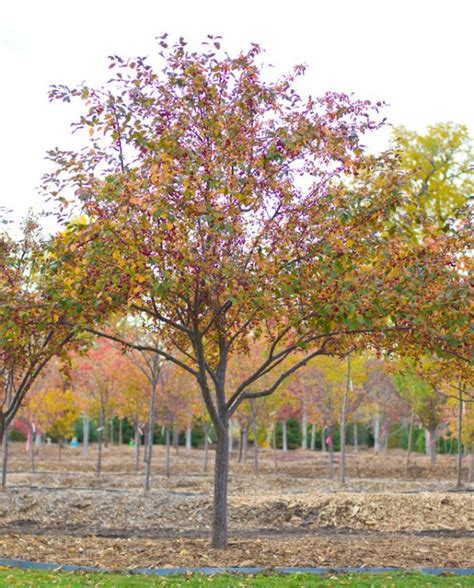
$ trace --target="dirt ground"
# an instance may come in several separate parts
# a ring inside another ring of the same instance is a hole
[[[59,462],[57,447],[44,447],[36,460],[37,474],[32,474],[29,456],[21,444],[13,444],[9,466],[8,489],[0,494],[0,557],[102,566],[115,569],[143,567],[162,567],[238,565],[293,566],[331,566],[474,567],[474,487],[465,484],[462,492],[454,492],[455,456],[440,456],[435,467],[430,467],[426,457],[416,454],[412,458],[408,479],[404,477],[405,453],[393,450],[386,456],[375,456],[369,449],[348,454],[348,481],[344,485],[327,479],[327,458],[324,453],[299,450],[275,455],[271,450],[260,451],[261,473],[255,476],[252,452],[246,464],[237,464],[237,453],[232,453],[229,495],[230,547],[224,552],[213,550],[209,545],[212,504],[212,451],[207,474],[203,472],[203,451],[172,451],[171,477],[164,477],[164,449],[155,447],[151,492],[143,493],[143,462],[139,476],[135,472],[134,448],[113,446],[104,450],[102,477],[95,476],[95,448],[91,448],[89,459],[83,458],[81,449],[64,448]]]

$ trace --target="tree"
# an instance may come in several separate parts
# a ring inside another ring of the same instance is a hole
[[[98,420],[99,446],[97,468],[97,475],[100,476],[102,465],[102,447],[104,442],[108,445],[108,436],[107,429],[108,419],[115,417],[120,390],[124,383],[123,376],[130,364],[124,354],[109,340],[105,338],[99,339],[93,342],[85,355],[75,356],[72,363],[72,378],[76,392],[82,396],[85,413]]]
[[[472,479],[472,442],[474,434],[472,427],[472,413],[470,405],[474,402],[474,395],[471,384],[474,380],[473,365],[466,366],[455,358],[441,360],[431,357],[426,357],[423,362],[418,363],[417,372],[419,376],[428,382],[438,396],[444,401],[442,418],[449,428],[455,428],[455,432],[458,442],[456,488],[461,490],[462,472],[463,442],[471,449],[471,461],[469,478]],[[452,427],[454,420],[456,425]],[[453,419],[453,412],[456,417]]]
[[[26,219],[22,238],[17,243],[5,232],[0,233],[0,426],[0,443],[4,440],[4,433],[16,415],[29,390],[44,368],[55,355],[64,353],[65,347],[74,340],[75,329],[65,322],[65,315],[58,312],[48,289],[48,285],[39,272],[40,258],[43,253],[43,245],[36,222],[32,219]]]
[[[402,399],[409,403],[413,411],[418,417],[425,428],[427,432],[427,448],[430,459],[431,465],[436,464],[436,436],[438,428],[442,421],[443,408],[446,400],[430,383],[428,379],[420,374],[416,364],[412,361],[405,361],[401,371],[394,374],[394,383],[397,388]]]
[[[129,419],[133,426],[134,430],[135,456],[135,470],[137,474],[140,472],[140,452],[142,432],[145,430],[147,421],[150,422],[150,410],[151,400],[150,393],[152,392],[149,380],[144,370],[137,366],[137,361],[130,361],[130,356],[126,355],[127,360],[122,367],[118,375],[119,379],[119,384],[116,390],[115,398],[116,412],[119,419]]]
[[[220,40],[211,37],[201,53],[188,50],[183,39],[171,46],[161,39],[161,66],[157,71],[143,58],[124,60],[114,55],[109,65],[117,72],[105,89],[52,87],[51,99],[82,99],[87,107],[76,128],[89,131],[91,145],[78,152],[50,151],[49,156],[58,169],[45,178],[45,190],[57,198],[62,216],[74,191],[73,209],[79,207],[87,219],[65,232],[56,250],[58,275],[63,277],[62,303],[75,304],[76,292],[87,278],[90,297],[108,301],[150,322],[162,345],[159,349],[141,344],[191,374],[196,379],[217,435],[214,494],[213,545],[221,549],[227,546],[228,422],[243,401],[271,395],[290,375],[320,354],[343,354],[359,345],[394,346],[403,338],[430,345],[439,340],[444,313],[439,297],[447,280],[456,281],[450,266],[454,248],[447,235],[434,236],[431,245],[410,242],[394,230],[391,240],[386,238],[387,223],[396,222],[395,211],[403,199],[397,158],[388,153],[377,157],[365,155],[361,136],[377,127],[379,105],[330,92],[320,98],[301,98],[294,89],[295,79],[305,71],[301,66],[279,81],[266,81],[258,64],[260,48],[256,45],[234,58],[220,50]],[[262,341],[266,356],[249,376],[230,389],[226,387],[226,371],[231,354],[247,352],[251,341]],[[424,317],[438,311],[436,325],[420,329]],[[286,370],[272,372],[293,354],[296,358]],[[262,385],[262,378],[274,374],[271,384]],[[97,328],[85,321],[85,327],[97,332]]]
[[[65,358],[69,350],[82,347],[85,343],[82,321],[101,323],[111,310],[110,301],[97,299],[94,291],[87,287],[87,279],[83,280],[81,288],[75,292],[75,300],[62,298],[63,276],[58,277],[56,260],[54,250],[64,236],[55,237],[45,240],[41,235],[37,221],[29,216],[24,222],[22,237],[15,242],[6,231],[0,233],[0,443],[4,442],[2,482],[5,486],[7,454],[8,427],[24,403],[28,393],[44,369],[54,357]],[[92,292],[92,298],[84,295]],[[90,273],[90,279],[94,281],[94,276]],[[80,315],[82,322],[77,320]]]
[[[374,453],[385,453],[388,447],[390,431],[395,422],[399,422],[402,417],[407,416],[407,410],[408,406],[407,402],[402,400],[397,390],[393,381],[393,377],[388,368],[387,362],[381,359],[371,358],[367,365],[367,377],[364,387],[367,391],[367,395],[364,408],[367,420],[369,421],[372,429],[374,440]]]
[[[76,312],[79,307],[75,305],[59,308],[54,290],[55,286],[47,272],[43,271],[46,260],[46,243],[42,237],[35,219],[30,217],[24,221],[22,237],[17,241],[13,240],[6,231],[0,231],[0,442],[3,446],[2,487],[6,485],[8,450],[8,430],[19,411],[34,383],[54,356],[63,356],[71,346],[80,344],[79,331],[75,322]],[[87,307],[78,300],[83,318],[87,315]]]
[[[401,127],[394,129],[394,144],[400,151],[402,167],[410,174],[407,188],[415,197],[408,206],[408,213],[409,224],[416,220],[412,228],[414,233],[420,236],[424,224],[432,231],[457,231],[459,222],[465,219],[465,210],[474,190],[474,154],[467,126],[450,123],[439,123],[428,128],[426,134],[420,134]],[[429,222],[423,223],[419,217],[423,217]]]
[[[29,431],[28,438],[33,438],[33,432],[36,438],[33,445],[40,444],[41,438],[47,431],[43,428],[45,421],[43,407],[42,403],[35,399],[37,395],[44,396],[47,391],[60,389],[64,390],[68,388],[70,383],[67,380],[67,358],[62,358],[56,357],[51,359],[41,372],[39,376],[35,381],[29,391],[26,400],[22,405],[18,413],[19,417],[25,419],[29,424]],[[32,466],[33,471],[35,467],[35,449],[32,445],[31,450]]]
[[[41,429],[57,437],[59,442],[60,453],[65,439],[73,435],[75,424],[79,417],[80,413],[76,396],[71,389],[55,388],[51,388],[42,390],[35,394],[29,402],[31,410],[35,415]]]
[[[127,357],[132,366],[138,370],[145,378],[147,382],[149,390],[149,399],[147,431],[145,449],[145,462],[146,464],[144,486],[145,491],[150,490],[151,466],[152,462],[153,440],[156,418],[157,406],[156,408],[157,390],[158,384],[163,364],[161,356],[153,352],[132,348],[128,350]],[[126,323],[118,326],[127,332],[127,338],[133,340],[137,345],[141,342],[159,346],[159,341],[152,338],[149,340],[144,333],[125,322]],[[136,434],[137,461],[136,462],[138,472],[139,438]],[[126,390],[131,390],[126,375],[123,383]],[[143,406],[138,405],[136,412],[137,416]],[[136,430],[138,427],[138,418],[136,421]],[[124,410],[128,410],[127,405]]]

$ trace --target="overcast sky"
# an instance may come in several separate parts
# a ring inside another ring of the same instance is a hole
[[[390,121],[422,132],[427,125],[449,120],[468,124],[474,136],[474,97],[473,74],[474,0],[240,0],[234,1],[193,0],[169,1],[149,0],[4,1],[0,12],[0,58],[2,81],[0,96],[1,125],[0,162],[2,173],[0,204],[14,210],[15,218],[20,218],[31,205],[40,211],[42,204],[35,190],[46,167],[43,159],[47,149],[68,144],[70,131],[69,124],[74,118],[74,107],[49,102],[46,95],[49,84],[57,83],[76,84],[84,80],[93,85],[108,79],[107,55],[137,56],[154,54],[155,37],[165,32],[175,38],[181,36],[197,44],[209,33],[223,35],[223,45],[231,52],[247,48],[251,42],[257,42],[266,49],[265,59],[283,73],[299,62],[308,65],[303,91],[317,95],[329,90],[353,92],[359,97],[387,101],[390,105],[385,114]]]

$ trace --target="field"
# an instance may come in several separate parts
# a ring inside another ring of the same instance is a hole
[[[98,566],[118,570],[148,567],[223,566],[327,566],[474,567],[474,520],[473,495],[469,492],[454,492],[455,457],[441,455],[435,468],[430,468],[426,456],[414,455],[408,479],[404,479],[404,452],[393,451],[386,456],[375,456],[368,450],[348,454],[348,482],[344,485],[326,479],[326,455],[320,452],[296,451],[275,455],[271,450],[261,451],[261,475],[256,478],[251,459],[245,464],[237,464],[237,454],[232,455],[229,499],[231,539],[229,549],[224,552],[211,549],[209,543],[212,500],[212,451],[208,474],[203,473],[203,452],[199,450],[172,452],[171,477],[164,477],[164,449],[155,447],[152,489],[147,495],[142,491],[143,475],[135,475],[134,448],[112,446],[104,450],[104,470],[100,479],[95,476],[95,447],[86,460],[79,449],[65,448],[60,462],[56,447],[44,447],[37,459],[37,474],[28,473],[31,464],[22,444],[12,444],[8,488],[0,496],[0,556],[4,558]]]
[[[308,574],[279,575],[270,573],[247,576],[238,575],[218,574],[210,577],[199,574],[162,577],[150,576],[137,576],[112,574],[22,571],[14,570],[0,570],[0,587],[20,586],[33,586],[37,588],[48,588],[53,585],[68,588],[90,586],[105,588],[125,588],[149,586],[153,587],[196,588],[211,586],[218,588],[242,588],[246,587],[271,588],[285,587],[292,588],[332,587],[377,588],[409,588],[430,588],[434,586],[443,586],[464,587],[473,586],[472,578],[467,577],[447,576],[440,577],[416,573],[393,573],[375,574],[361,573],[337,576],[330,574],[323,576]]]

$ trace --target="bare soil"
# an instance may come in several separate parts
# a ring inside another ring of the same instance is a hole
[[[258,477],[254,473],[252,455],[246,464],[237,464],[237,453],[232,454],[229,496],[230,548],[224,552],[211,549],[209,545],[212,505],[212,451],[207,475],[203,470],[203,451],[172,451],[171,477],[164,477],[164,449],[154,447],[153,483],[151,492],[143,492],[143,462],[140,474],[135,473],[134,447],[108,447],[104,452],[102,477],[95,476],[95,448],[83,459],[81,449],[64,448],[59,462],[57,447],[44,447],[36,460],[37,474],[31,474],[30,458],[21,444],[12,444],[8,487],[0,496],[0,557],[104,566],[111,568],[241,565],[290,566],[329,566],[474,567],[474,489],[466,483],[462,492],[454,492],[455,456],[441,456],[433,469],[425,456],[413,455],[408,479],[404,478],[405,453],[391,450],[387,456],[376,456],[369,450],[348,454],[348,482],[344,485],[327,479],[327,456],[323,453],[300,450],[276,455],[270,450],[261,450],[261,471]]]

